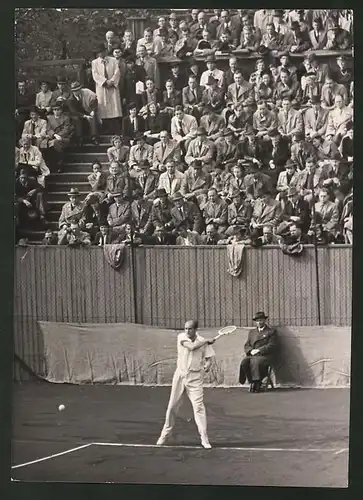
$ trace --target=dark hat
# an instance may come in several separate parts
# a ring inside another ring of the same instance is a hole
[[[288,188],[287,192],[287,196],[294,196],[298,194],[299,194],[297,189],[295,188],[297,187],[292,186]]]
[[[321,102],[321,100],[319,96],[318,95],[314,95],[310,98],[310,102],[313,104],[317,104]]]
[[[197,130],[197,136],[200,135],[206,135],[206,129],[203,127],[198,127]]]
[[[214,55],[211,54],[207,56],[206,61],[207,62],[216,62],[216,59]]]
[[[127,110],[131,110],[132,109],[137,108],[137,107],[136,103],[132,102],[127,106]]]
[[[55,109],[59,109],[63,110],[63,104],[64,100],[60,101],[57,99],[55,103],[51,105],[51,109],[53,110]]]
[[[164,188],[160,188],[156,190],[156,197],[168,196],[168,194]]]
[[[269,48],[264,45],[260,45],[260,47],[259,47],[257,52],[261,55],[265,55],[269,52]]]
[[[194,168],[201,168],[203,167],[202,162],[201,160],[193,160],[191,164]]]
[[[289,159],[286,161],[285,168],[288,167],[297,167],[297,165],[293,160]]]
[[[314,76],[316,77],[317,75],[314,71],[310,71],[306,73],[305,76]]]
[[[97,53],[104,52],[108,51],[107,50],[104,44],[98,44],[95,51]]]
[[[184,199],[184,198],[180,192],[181,191],[178,191],[174,193],[171,198],[172,198],[173,201],[175,201],[179,200]]]
[[[126,64],[129,63],[134,62],[135,64],[136,60],[135,56],[130,54],[130,55],[127,56],[125,60]],[[123,55],[125,56],[125,51]]]
[[[305,136],[304,133],[301,132],[297,132],[292,135],[294,136],[296,141],[300,141],[304,140]]]
[[[300,25],[298,21],[293,21],[291,24],[291,28],[292,30],[299,29],[300,29]]]
[[[30,113],[35,113],[39,114],[40,112],[39,108],[35,105],[32,105],[29,110]]]
[[[224,130],[223,128],[222,135],[224,137],[229,136],[233,134],[233,131],[231,129],[227,128],[225,128]]]
[[[206,40],[201,39],[198,45],[198,49],[200,50],[211,49],[211,43]]]
[[[252,162],[247,162],[245,163],[245,167],[249,169],[247,170],[251,173],[261,172],[260,171],[259,165],[255,162],[250,161]]]
[[[179,67],[181,63],[182,62],[178,59],[176,59],[172,61],[170,66],[172,67],[170,68],[175,67]]]
[[[284,13],[285,12],[281,9],[275,9],[273,15],[275,17],[283,17]]]
[[[260,312],[257,312],[253,318],[254,321],[261,319],[266,319],[269,317],[262,311],[258,311]]]
[[[82,85],[77,81],[75,81],[71,83],[71,88],[70,86],[71,91],[77,91],[81,89],[82,89]]]
[[[276,137],[281,135],[277,128],[275,128],[271,130],[268,133],[269,137]]]
[[[317,57],[315,53],[313,52],[309,52],[305,55],[304,59],[310,61],[317,60]]]
[[[135,141],[137,141],[141,139],[145,139],[145,137],[144,133],[140,132],[136,132],[135,136],[134,140],[135,138]]]
[[[79,192],[78,188],[71,188],[69,192],[66,194],[69,196],[81,196],[80,192]]]
[[[67,82],[65,77],[61,76],[57,76],[56,81],[56,83],[62,83],[66,84]]]
[[[212,85],[217,83],[217,80],[211,75],[209,75],[207,83],[207,85]]]
[[[139,167],[144,168],[150,167],[150,163],[146,158],[145,160],[141,160],[139,163]]]
[[[280,52],[280,58],[284,56],[289,56],[289,54],[290,56],[289,51],[285,50],[285,51]]]

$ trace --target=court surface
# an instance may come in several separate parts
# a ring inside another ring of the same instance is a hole
[[[183,403],[173,438],[168,446],[155,448],[155,443],[160,434],[170,391],[170,387],[88,386],[61,385],[42,383],[14,384],[12,480],[29,481],[105,482],[126,483],[170,483],[185,484],[338,487],[348,486],[349,389],[277,389],[267,393],[249,394],[245,388],[205,388],[205,397],[208,419],[208,432],[213,449],[207,450],[201,448],[189,401]],[[58,412],[58,404],[66,404],[66,411]]]

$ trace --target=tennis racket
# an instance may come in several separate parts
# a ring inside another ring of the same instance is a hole
[[[223,336],[228,335],[234,332],[237,328],[237,326],[231,325],[232,326],[227,326],[222,328],[219,330],[217,336],[213,339],[216,340]]]

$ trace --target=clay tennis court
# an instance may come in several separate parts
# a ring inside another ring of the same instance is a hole
[[[201,448],[189,401],[185,401],[182,406],[173,439],[167,447],[155,447],[164,419],[170,387],[84,386],[28,382],[14,385],[12,479],[22,481],[111,482],[124,483],[155,483],[332,487],[348,487],[349,389],[281,389],[259,394],[249,394],[245,388],[205,388],[205,401],[208,417],[209,435],[213,450]],[[66,404],[66,411],[58,412],[58,404]]]

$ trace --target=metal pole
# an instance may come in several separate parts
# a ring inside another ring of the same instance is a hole
[[[132,214],[130,223],[131,229],[131,261],[132,282],[133,286],[133,297],[134,319],[135,323],[139,323],[138,317],[137,298],[137,285],[136,266],[135,255],[134,234],[134,230],[132,220]],[[131,187],[132,181],[128,171],[126,177],[128,184],[128,195],[130,208],[131,210],[132,190],[132,185]]]
[[[312,205],[313,224],[314,238],[315,261],[316,281],[316,291],[317,299],[318,321],[318,325],[321,326],[321,319],[320,296],[320,284],[319,275],[318,252],[317,242],[316,227],[316,222],[315,201],[315,197],[314,184],[312,187],[312,198],[313,196]]]

